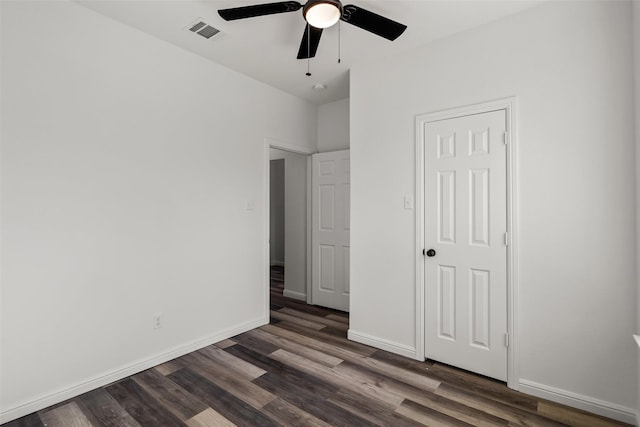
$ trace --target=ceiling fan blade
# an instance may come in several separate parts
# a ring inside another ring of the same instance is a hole
[[[297,59],[305,59],[315,57],[316,52],[319,44],[323,29],[317,28],[310,25],[306,25],[304,34],[302,39],[297,57]]]
[[[399,37],[405,30],[407,26],[377,14],[354,5],[346,5],[343,9],[343,14],[341,18],[344,21],[382,37],[392,41]]]
[[[218,10],[219,15],[224,19],[228,21],[248,18],[267,15],[291,12],[299,10],[302,6],[301,4],[295,1],[286,1],[282,2],[278,2],[225,9]]]

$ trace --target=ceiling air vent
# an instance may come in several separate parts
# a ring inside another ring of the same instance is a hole
[[[196,33],[207,39],[209,39],[219,33],[220,31],[212,26],[198,19],[189,27],[189,31]]]

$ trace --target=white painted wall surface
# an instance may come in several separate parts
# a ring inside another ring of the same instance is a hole
[[[640,115],[640,0],[634,0],[632,4],[633,10],[633,26],[634,48],[634,71],[635,93],[635,118],[636,160],[636,224],[637,260],[636,264],[637,282],[637,317],[636,334],[640,334],[640,234],[640,119],[638,118]],[[638,367],[637,368],[638,386],[638,400],[636,408],[640,416],[640,349],[637,352]],[[636,423],[640,422],[639,418]]]
[[[630,337],[636,326],[634,128],[631,25],[631,2],[549,2],[515,16],[443,40],[383,62],[351,69],[352,229],[351,302],[351,330],[385,343],[415,348],[414,212],[403,209],[403,195],[414,193],[414,116],[423,113],[513,96],[518,99],[518,192],[519,206],[518,307],[518,347],[520,379],[602,402],[628,416],[636,406],[636,350]]]
[[[265,299],[265,186],[265,136],[316,149],[317,107],[144,34],[68,1],[2,1],[1,228],[1,398],[2,422],[133,370],[145,364],[268,321]],[[152,315],[162,313],[162,329],[152,330]],[[255,201],[255,210],[245,210],[245,201]]]
[[[329,103],[318,106],[318,126],[317,130],[318,152],[324,152],[336,151],[349,149],[349,98]]]

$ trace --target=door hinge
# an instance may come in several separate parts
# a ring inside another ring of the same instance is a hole
[[[508,234],[506,231],[504,234],[504,245],[507,246],[509,245],[509,241]]]
[[[505,132],[503,134],[503,142],[506,146],[508,143],[508,134],[509,133]]]
[[[509,333],[505,333],[505,347],[509,347]]]

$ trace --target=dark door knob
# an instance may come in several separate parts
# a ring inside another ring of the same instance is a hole
[[[436,255],[436,251],[434,249],[430,249],[426,251],[426,255],[429,257],[434,257]]]

